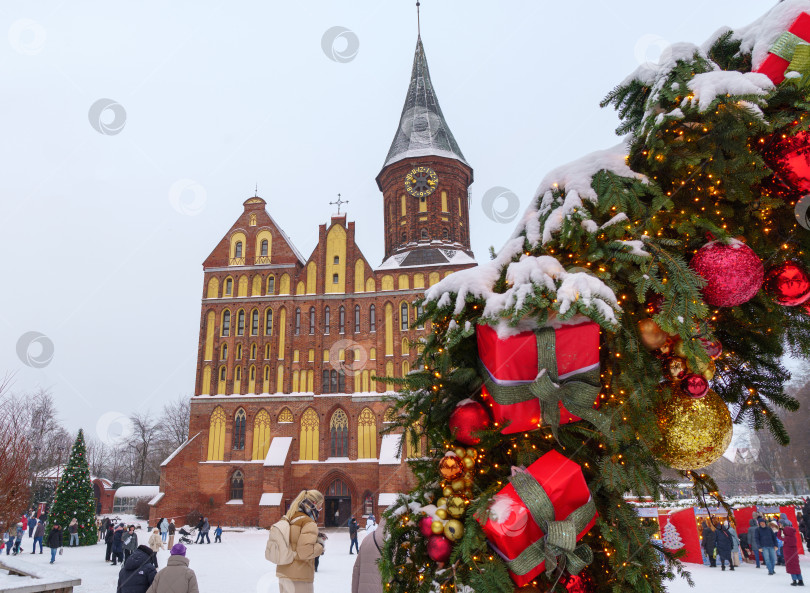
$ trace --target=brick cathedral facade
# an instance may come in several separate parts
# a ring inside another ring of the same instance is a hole
[[[184,518],[189,511],[197,510],[218,524],[267,526],[277,520],[300,490],[315,487],[327,496],[322,521],[327,525],[344,525],[350,516],[378,514],[414,482],[406,458],[421,455],[425,442],[408,441],[398,453],[401,434],[380,434],[389,419],[387,397],[395,388],[374,378],[406,375],[415,365],[418,339],[431,327],[415,327],[416,301],[426,288],[452,272],[474,266],[469,233],[469,187],[474,177],[445,121],[432,86],[422,43],[418,38],[409,88],[397,132],[377,181],[383,197],[385,255],[381,266],[373,267],[355,242],[355,225],[342,213],[320,226],[317,246],[305,258],[268,212],[266,200],[254,195],[243,203],[243,211],[203,264],[204,273],[198,358],[188,440],[161,465],[160,494],[151,501],[151,520],[162,516]]]

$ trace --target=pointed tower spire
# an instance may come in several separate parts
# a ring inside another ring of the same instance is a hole
[[[436,156],[455,159],[469,166],[464,157],[443,115],[432,84],[421,36],[418,36],[410,83],[398,128],[382,169],[405,158],[429,156]]]

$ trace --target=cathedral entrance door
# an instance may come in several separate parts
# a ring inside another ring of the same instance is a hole
[[[344,527],[348,525],[348,521],[351,515],[351,496],[347,485],[341,479],[335,479],[330,485],[325,496],[325,501],[324,510],[326,514],[324,520],[325,527]]]

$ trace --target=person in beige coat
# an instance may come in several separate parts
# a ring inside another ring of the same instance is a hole
[[[157,559],[157,555],[160,550],[165,548],[158,528],[154,528],[148,542],[149,547],[152,549],[153,553],[152,560],[156,568],[158,566]]]
[[[351,593],[383,593],[382,580],[378,565],[384,543],[385,517],[383,517],[375,530],[365,537],[359,548],[353,571]]]
[[[318,517],[323,508],[324,500],[323,494],[316,490],[305,490],[300,493],[293,502],[286,516],[290,523],[290,546],[295,552],[295,558],[291,564],[277,566],[276,575],[279,580],[279,593],[314,593],[313,587],[315,570],[314,560],[324,553],[324,536],[319,533],[317,523]]]
[[[152,583],[146,593],[199,593],[198,583],[194,571],[189,568],[189,560],[185,557],[186,549],[182,542],[174,545],[170,551],[170,557],[165,567],[156,574]]]

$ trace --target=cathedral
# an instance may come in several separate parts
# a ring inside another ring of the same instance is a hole
[[[244,201],[242,212],[205,261],[195,390],[192,398],[188,440],[161,464],[160,493],[151,500],[150,519],[173,517],[183,520],[193,510],[203,514],[214,524],[268,526],[278,519],[301,489],[318,489],[327,497],[321,519],[325,526],[345,526],[350,517],[376,516],[414,483],[406,459],[422,456],[426,443],[411,439],[399,446],[403,434],[380,434],[392,417],[386,399],[396,388],[377,379],[407,375],[416,363],[419,338],[431,329],[415,324],[419,311],[415,304],[426,288],[453,272],[476,265],[470,245],[468,190],[474,176],[445,120],[432,84],[422,42],[418,37],[409,87],[395,136],[376,180],[384,202],[384,262],[372,267],[355,241],[355,225],[339,212],[319,228],[317,247],[305,258],[268,211],[267,202],[256,194]]]

